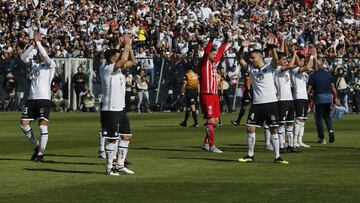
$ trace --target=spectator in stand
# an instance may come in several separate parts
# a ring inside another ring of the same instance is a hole
[[[222,99],[221,101],[220,99],[220,108],[221,112],[225,112],[224,111],[223,107],[225,103],[226,105],[228,114],[232,112],[232,109],[230,97],[231,92],[229,84],[229,78],[226,72],[224,67],[222,66],[218,69],[218,73],[221,78],[220,83],[221,81],[222,95],[221,93]]]
[[[125,101],[125,106],[126,112],[129,112],[131,109],[131,97],[133,89],[135,89],[134,84],[133,77],[129,70],[127,68],[125,71],[124,69],[124,74],[126,82],[126,86]]]
[[[155,77],[154,62],[154,58],[153,60],[154,55],[153,55],[152,51],[147,49],[146,51],[145,49],[146,56],[145,54],[145,59],[143,61],[143,67],[146,75],[149,76],[150,81],[149,82],[150,86],[153,86],[155,81]]]

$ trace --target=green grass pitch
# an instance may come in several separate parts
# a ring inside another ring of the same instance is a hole
[[[360,202],[360,116],[355,114],[347,115],[344,120],[334,122],[336,139],[335,144],[317,145],[315,124],[312,118],[306,124],[304,141],[312,147],[296,154],[286,154],[281,156],[291,163],[287,165],[273,164],[273,153],[264,151],[264,141],[262,128],[257,130],[257,140],[255,152],[256,162],[244,164],[238,162],[237,159],[247,154],[245,126],[235,127],[228,122],[238,114],[222,114],[223,127],[216,129],[215,137],[218,147],[223,150],[224,154],[212,154],[200,150],[206,127],[202,126],[198,129],[178,127],[183,118],[183,113],[175,113],[129,114],[134,135],[127,159],[133,164],[128,167],[135,171],[136,175],[104,176],[105,161],[97,158],[99,122],[99,113],[52,113],[49,129],[49,140],[44,163],[36,163],[29,160],[32,153],[32,147],[19,128],[19,113],[0,113],[0,202],[167,202]],[[33,128],[37,135],[40,133],[36,123],[32,123]]]

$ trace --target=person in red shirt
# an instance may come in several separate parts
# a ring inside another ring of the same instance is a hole
[[[202,149],[210,152],[219,153],[223,152],[215,146],[214,137],[214,129],[216,128],[219,121],[220,113],[220,104],[219,100],[218,91],[217,71],[216,67],[219,61],[223,55],[227,46],[228,34],[223,30],[224,40],[218,50],[213,45],[213,40],[216,36],[216,32],[212,31],[210,33],[210,39],[204,50],[204,54],[200,66],[200,102],[203,114],[205,119],[207,119],[206,129],[206,133]]]

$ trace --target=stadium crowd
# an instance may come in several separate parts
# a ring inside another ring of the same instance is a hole
[[[354,0],[260,0],[248,1],[224,0],[220,1],[210,0],[189,1],[185,0],[179,1],[167,0],[163,1],[151,0],[138,1],[106,0],[95,1],[91,0],[28,0],[24,1],[12,0],[1,0],[0,5],[0,51],[2,56],[0,60],[0,66],[1,82],[11,72],[15,78],[25,78],[29,72],[19,58],[27,42],[34,37],[34,33],[40,32],[52,58],[84,58],[101,59],[105,50],[114,47],[117,36],[128,32],[132,37],[134,49],[138,58],[145,57],[154,57],[153,68],[158,72],[161,65],[156,58],[169,58],[176,62],[167,62],[168,69],[177,68],[181,78],[191,60],[181,63],[182,59],[196,59],[202,56],[204,47],[209,39],[209,32],[215,30],[218,34],[213,44],[220,46],[225,32],[229,35],[228,49],[220,65],[229,73],[234,72],[239,75],[239,65],[234,58],[235,54],[243,40],[248,39],[252,42],[249,49],[263,49],[269,32],[285,38],[286,42],[295,46],[298,53],[309,57],[309,45],[314,45],[319,55],[326,57],[331,71],[336,79],[340,78],[339,89],[344,91],[347,96],[350,91],[358,101],[358,110],[360,106],[360,60],[360,17],[358,1]],[[145,70],[145,73],[150,75],[150,87],[154,82],[154,72]],[[173,91],[178,93],[181,85],[176,85]],[[146,61],[140,63],[142,67],[146,69]],[[165,75],[169,78],[177,76]]]

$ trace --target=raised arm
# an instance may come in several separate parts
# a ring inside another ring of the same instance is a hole
[[[224,53],[227,46],[227,42],[229,37],[227,33],[228,32],[223,31],[224,37],[224,39],[217,53],[215,58],[214,63],[217,64],[222,57]]]
[[[124,64],[124,68],[130,68],[134,65],[135,61],[135,57],[134,52],[132,49],[129,51],[129,56],[128,61]]]
[[[55,62],[48,56],[48,54],[43,46],[42,47],[41,41],[42,39],[40,34],[38,33],[37,33],[34,38],[35,42],[40,54],[44,59],[46,63],[51,67],[49,68],[55,68],[56,66]]]
[[[25,62],[25,63],[29,63],[30,62],[28,58],[29,56],[29,55],[34,48],[33,44],[32,46],[31,44],[21,55],[21,60]]]
[[[294,48],[293,47],[291,51],[292,57],[289,63],[288,63],[284,66],[281,67],[281,71],[285,71],[290,69],[294,67],[297,55]]]
[[[124,43],[125,45],[124,50],[121,55],[119,59],[116,61],[115,66],[114,68],[117,69],[124,67],[124,66],[128,61],[131,49],[131,40],[127,34],[125,34],[124,37]]]
[[[277,53],[277,48],[275,44],[276,40],[276,38],[274,34],[272,33],[271,32],[268,36],[267,41],[267,43],[266,41],[268,47],[272,50],[273,57],[271,63],[272,68],[276,69],[278,64],[279,60]]]
[[[247,70],[247,66],[248,66],[247,62],[243,59],[243,56],[244,48],[249,46],[250,45],[250,41],[248,40],[244,40],[241,45],[241,48],[237,51],[236,55],[236,59],[240,65],[241,66],[241,70],[243,71]]]

